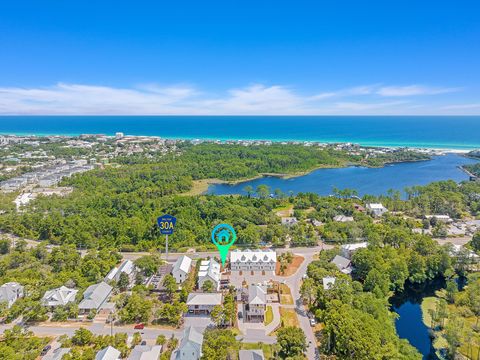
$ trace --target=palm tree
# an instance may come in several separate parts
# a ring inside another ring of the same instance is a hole
[[[253,187],[249,185],[248,185],[243,188],[243,190],[248,194],[246,195],[250,198],[253,195],[254,191]]]

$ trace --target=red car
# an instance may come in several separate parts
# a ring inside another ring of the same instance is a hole
[[[137,323],[134,327],[135,330],[143,330],[144,328],[144,324],[142,323],[138,324]]]

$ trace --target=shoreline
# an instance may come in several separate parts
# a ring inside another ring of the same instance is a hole
[[[207,195],[206,193],[210,185],[220,184],[235,185],[266,177],[275,177],[283,179],[290,179],[307,175],[317,170],[324,169],[337,169],[351,167],[381,168],[388,165],[406,163],[426,161],[430,161],[432,159],[419,159],[421,160],[416,160],[393,162],[384,163],[382,166],[374,167],[357,164],[348,163],[337,166],[318,166],[306,171],[288,174],[289,173],[260,173],[259,175],[249,178],[234,180],[231,181],[218,179],[209,179],[193,180],[192,190],[179,194],[181,196],[192,196]]]
[[[367,143],[359,141],[335,140],[329,140],[285,139],[240,138],[197,137],[185,137],[181,136],[173,137],[164,137],[157,135],[133,135],[125,134],[124,137],[138,138],[136,137],[158,139],[173,141],[185,141],[190,142],[194,141],[209,142],[214,142],[218,141],[222,143],[231,142],[245,143],[246,142],[261,142],[254,145],[263,145],[260,143],[272,143],[276,144],[283,143],[296,143],[300,145],[313,144],[331,145],[340,144],[347,144],[358,145],[365,148],[405,149],[431,151],[441,153],[449,153],[466,154],[474,150],[480,149],[480,144],[463,146],[460,148],[449,145],[444,146],[437,144],[434,145],[409,143],[395,144],[388,143],[384,144],[380,143]],[[115,135],[110,134],[96,133],[61,134],[55,133],[38,133],[16,132],[6,133],[0,132],[0,136],[25,137],[54,137],[77,138],[83,135],[98,136],[104,136],[110,138],[115,139]]]

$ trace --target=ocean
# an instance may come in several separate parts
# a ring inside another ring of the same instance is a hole
[[[368,146],[406,146],[465,150],[480,148],[480,116],[0,116],[0,134],[35,135],[77,135],[89,133],[113,135],[117,132],[122,132],[128,135],[143,135],[177,139],[248,140],[343,142],[350,142]]]

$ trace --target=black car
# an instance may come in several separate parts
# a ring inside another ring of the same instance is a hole
[[[51,345],[46,345],[42,350],[40,355],[42,356],[46,355],[51,348]]]

